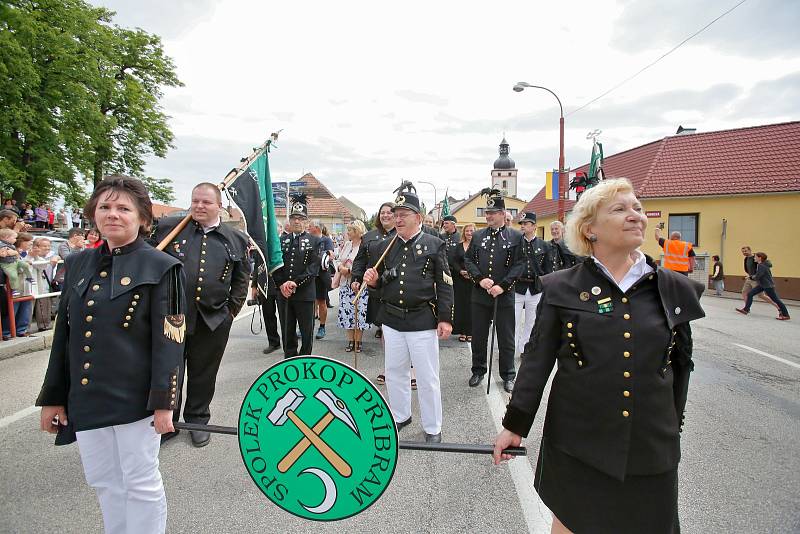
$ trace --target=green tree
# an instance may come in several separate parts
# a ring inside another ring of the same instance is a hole
[[[0,106],[4,111],[0,116],[0,188],[18,200],[44,200],[63,195],[69,202],[79,203],[85,195],[84,185],[88,179],[93,186],[107,173],[123,173],[143,178],[144,160],[149,154],[164,158],[174,139],[160,103],[163,86],[182,86],[175,73],[172,60],[164,54],[160,39],[141,30],[128,30],[111,24],[113,13],[103,8],[93,8],[81,0],[14,0],[0,2]],[[159,179],[152,183],[154,199],[170,202],[174,195],[169,180]]]

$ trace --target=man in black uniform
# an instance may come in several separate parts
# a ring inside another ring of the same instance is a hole
[[[455,216],[451,215],[448,215],[443,218],[443,231],[439,237],[445,242],[446,253],[451,274],[452,273],[458,273],[459,269],[457,269],[456,260],[457,247],[460,246],[460,235],[456,226],[457,220]]]
[[[259,255],[255,253],[256,258],[255,267],[251,279],[251,298],[256,299],[260,306],[263,318],[264,326],[267,335],[268,345],[263,351],[264,354],[269,354],[281,347],[281,339],[278,332],[277,307],[277,298],[278,292],[277,287],[272,276],[267,273],[267,269]]]
[[[390,408],[399,430],[411,422],[411,391],[408,386],[411,375],[411,363],[416,371],[422,425],[427,442],[441,442],[442,409],[439,373],[439,339],[446,339],[452,330],[453,298],[452,281],[442,240],[421,230],[421,220],[419,200],[411,182],[404,182],[398,190],[394,210],[397,229],[397,238],[379,269],[369,268],[362,279],[370,286],[382,288],[382,304],[378,317],[384,328],[386,382]]]
[[[222,207],[220,190],[212,183],[200,183],[193,188],[191,203],[191,220],[163,250],[183,262],[186,276],[186,324],[187,332],[184,357],[186,372],[186,397],[183,409],[184,421],[192,423],[207,424],[210,419],[210,404],[214,394],[216,378],[228,339],[233,320],[245,302],[250,274],[250,265],[247,255],[248,238],[245,234],[221,223],[220,212]],[[182,218],[168,218],[159,223],[154,236],[156,245],[173,230]],[[192,442],[196,447],[203,447],[210,442],[210,432],[190,431]],[[177,421],[180,415],[180,402],[172,417]]]
[[[569,249],[564,240],[564,233],[565,229],[564,225],[561,221],[555,220],[550,225],[550,233],[552,238],[550,243],[555,249],[558,255],[554,257],[554,270],[568,269],[580,262],[585,258],[576,255]]]
[[[515,377],[514,354],[515,331],[514,326],[514,294],[512,290],[524,267],[521,259],[520,248],[521,233],[505,226],[505,205],[499,190],[486,188],[483,193],[487,198],[485,212],[488,227],[475,232],[465,256],[465,266],[474,284],[472,292],[472,375],[468,384],[474,388],[481,383],[487,371],[487,351],[489,326],[492,322],[495,303],[496,307],[495,327],[499,351],[499,369],[504,388],[508,393],[512,391]]]
[[[556,270],[559,261],[557,251],[553,245],[537,236],[536,214],[532,212],[521,213],[519,223],[523,231],[523,237],[520,242],[524,268],[522,273],[514,287],[515,291],[515,325],[517,350],[522,354],[525,349],[525,345],[529,340],[536,317],[536,312],[541,295],[542,287],[540,277]],[[525,317],[524,324],[520,325],[523,312]]]
[[[279,289],[278,304],[283,340],[284,358],[300,355],[310,355],[313,347],[314,305],[316,294],[315,280],[319,273],[320,266],[319,239],[306,231],[308,216],[307,198],[305,194],[292,195],[292,201],[289,207],[290,216],[287,230],[281,237],[284,265],[273,273],[274,282]],[[298,324],[301,336],[301,345],[298,353],[297,328]]]

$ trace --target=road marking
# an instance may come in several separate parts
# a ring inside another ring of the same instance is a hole
[[[547,506],[543,503],[534,489],[534,475],[532,467],[527,458],[517,458],[507,463],[512,477],[529,532],[534,534],[549,533],[551,529],[552,515]],[[498,433],[503,429],[501,422],[506,410],[506,404],[501,393],[502,383],[495,382],[490,393],[486,399]]]
[[[233,319],[233,322],[239,321],[241,319],[246,318],[250,316],[254,313],[256,308],[254,307],[253,309],[243,314],[239,314],[238,316]]]
[[[34,406],[30,406],[11,415],[0,419],[0,428],[3,428],[38,411],[39,411],[40,407]]]
[[[748,346],[736,343],[732,343],[734,345],[752,352],[769,358],[796,368],[800,369],[800,364],[778,357]]]

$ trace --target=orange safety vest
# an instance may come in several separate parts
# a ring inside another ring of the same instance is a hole
[[[689,253],[692,249],[692,244],[688,242],[677,240],[673,240],[665,239],[663,247],[664,255],[663,268],[680,272],[688,272],[690,263],[689,257]]]

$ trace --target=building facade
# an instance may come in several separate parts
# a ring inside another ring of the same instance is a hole
[[[712,255],[719,255],[724,265],[726,290],[740,291],[744,275],[741,246],[750,246],[754,252],[765,252],[772,263],[777,292],[784,298],[800,299],[800,249],[795,232],[795,216],[800,209],[800,122],[786,123],[704,133],[686,133],[667,137],[605,158],[604,169],[607,177],[625,177],[630,179],[648,217],[648,229],[643,251],[657,259],[663,255],[653,236],[655,226],[664,223],[664,233],[679,230],[684,240],[691,241],[698,256],[694,277],[706,283]],[[557,201],[544,199],[544,187],[524,209],[536,212],[544,235],[549,238],[548,225],[557,218]],[[570,211],[575,202],[566,200],[566,210]],[[588,171],[587,164],[575,171]]]

